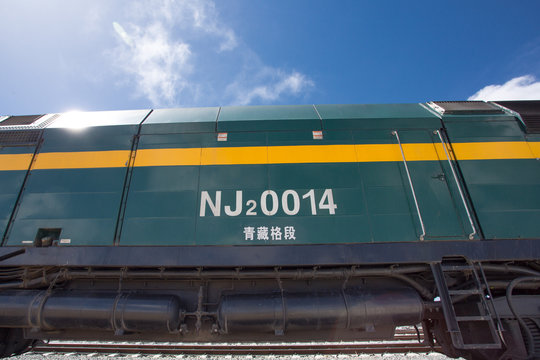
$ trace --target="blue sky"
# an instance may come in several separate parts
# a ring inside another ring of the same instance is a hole
[[[179,107],[274,104],[371,103],[423,102],[434,100],[499,99],[540,99],[540,1],[434,1],[226,0],[189,0],[183,1],[161,0],[84,0],[0,0],[3,28],[0,37],[2,79],[0,89],[0,114],[12,115],[63,112],[73,110],[110,110]]]

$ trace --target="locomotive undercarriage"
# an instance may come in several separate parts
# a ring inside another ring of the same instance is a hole
[[[514,262],[510,263],[482,263],[481,269],[489,285],[482,294],[488,301],[488,313],[495,327],[501,346],[481,346],[490,342],[489,331],[485,321],[461,323],[459,328],[466,345],[457,348],[437,286],[432,266],[424,264],[381,266],[316,267],[308,268],[103,268],[81,267],[0,267],[0,352],[3,356],[23,351],[35,340],[62,339],[137,341],[272,342],[304,341],[375,340],[392,339],[396,326],[423,324],[426,342],[441,346],[443,352],[450,356],[472,358],[523,358],[539,356],[540,317],[538,287],[540,265],[535,262]],[[462,270],[446,273],[446,284],[452,296],[453,307],[458,317],[473,316],[481,306],[472,271]]]

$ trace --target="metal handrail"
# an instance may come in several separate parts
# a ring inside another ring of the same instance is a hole
[[[496,308],[493,300],[493,296],[486,278],[484,270],[482,266],[481,262],[477,262],[482,278],[483,283],[485,286],[491,308],[492,309],[494,314],[497,321],[497,330],[499,337],[500,340],[506,345],[506,344],[503,333],[504,329],[499,315]],[[475,268],[473,263],[473,269]]]
[[[422,231],[422,233],[419,238],[421,242],[422,241],[423,241],[426,234],[426,232],[422,217],[420,211],[416,195],[410,174],[407,163],[404,153],[402,145],[397,131],[395,130],[391,132],[396,138],[398,142],[400,148],[403,161],[406,172],[411,190],[413,197],[416,209],[420,223]]]
[[[469,221],[473,232],[469,236],[470,240],[474,239],[474,236],[477,232],[469,210],[459,181],[453,165],[450,158],[449,154],[447,150],[447,145],[442,136],[439,130],[434,131],[438,135],[441,142],[450,167],[456,183],[462,201]]]

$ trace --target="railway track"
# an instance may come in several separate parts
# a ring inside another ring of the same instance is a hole
[[[160,354],[169,355],[174,354],[205,355],[271,355],[336,354],[353,354],[360,353],[371,354],[394,353],[424,353],[437,351],[438,347],[433,348],[418,341],[417,335],[409,332],[397,332],[394,340],[385,342],[356,342],[322,343],[256,344],[226,344],[222,343],[212,344],[176,344],[166,343],[162,344],[150,343],[105,343],[50,342],[46,344],[38,344],[31,352],[36,353],[73,353],[88,354],[92,353],[101,354]]]
[[[156,345],[140,344],[136,345],[130,344],[90,344],[64,343],[58,344],[40,345],[34,348],[32,352],[37,353],[77,353],[86,354],[90,353],[111,354],[160,354],[221,355],[225,354],[238,355],[282,355],[305,354],[349,354],[362,353],[371,354],[394,353],[425,353],[438,350],[420,343],[362,343],[318,344],[300,345],[296,344],[276,345],[226,345],[222,344],[216,345]]]

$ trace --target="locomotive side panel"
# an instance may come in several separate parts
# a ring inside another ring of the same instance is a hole
[[[120,245],[195,245],[195,224],[198,205],[198,189],[200,178],[200,156],[201,148],[215,141],[216,119],[220,108],[156,110],[145,120],[141,127],[125,210],[120,241]]]
[[[465,239],[467,234],[463,224],[466,218],[463,210],[456,201],[457,191],[450,180],[440,144],[435,143],[433,131],[440,127],[440,120],[418,105],[398,105],[393,107],[379,106],[336,106],[240,107],[201,109],[158,110],[151,114],[142,126],[124,219],[121,245],[270,245],[352,243],[401,241]],[[402,148],[397,142],[394,129],[401,134]],[[406,173],[403,156],[410,171],[411,181]],[[418,189],[414,195],[411,186]]]
[[[538,331],[538,288],[540,243],[536,218],[538,214],[536,141],[522,131],[513,116],[490,103],[476,102],[454,107],[466,113],[437,115],[437,108],[418,104],[390,105],[341,105],[184,109],[75,115],[91,121],[90,127],[75,130],[66,115],[44,130],[44,140],[27,180],[7,246],[0,247],[0,358],[24,350],[36,339],[191,341],[289,341],[391,339],[397,325],[422,325],[427,342],[449,355],[484,359],[525,357],[537,353],[540,343],[530,340]],[[15,206],[16,183],[29,162],[14,168],[0,155],[0,169],[17,179],[6,180],[5,211]],[[16,147],[25,162],[33,151]],[[528,197],[518,197],[518,189],[533,193]],[[50,243],[51,234],[59,238]]]
[[[25,190],[21,198],[21,203],[7,241],[7,245],[22,245],[38,237],[53,236],[58,245],[112,245],[114,238],[118,213],[132,141],[138,125],[149,111],[130,111],[76,114],[65,114],[44,130],[43,142],[32,167]]]
[[[5,238],[8,224],[16,205],[18,197],[29,168],[31,164],[36,146],[9,146],[2,144],[0,148],[0,184],[2,184],[0,192],[0,229]],[[31,244],[33,242],[29,240]]]
[[[540,237],[540,230],[535,220],[540,216],[540,164],[531,148],[526,141],[526,136],[523,128],[515,117],[503,113],[499,115],[498,114],[445,115],[443,119],[468,190],[485,238],[492,239],[511,239],[536,238]]]

